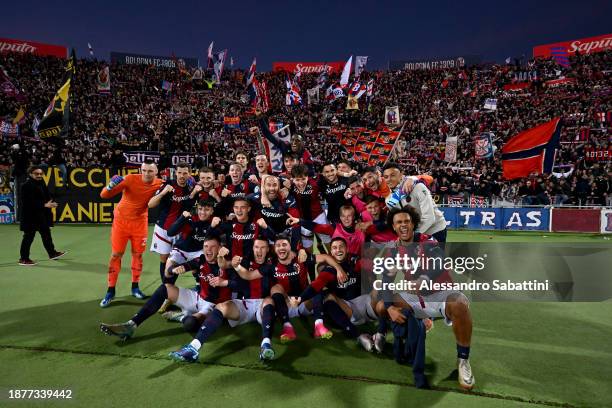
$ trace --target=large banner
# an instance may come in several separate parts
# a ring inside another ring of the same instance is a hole
[[[442,69],[460,68],[480,63],[482,60],[482,56],[478,55],[467,55],[461,56],[439,58],[432,58],[389,61],[389,70],[419,70]]]
[[[159,163],[160,155],[158,151],[133,151],[129,152],[122,152],[126,160],[126,165],[131,166],[138,166],[142,164],[145,160],[153,160],[157,165],[158,161]],[[182,161],[192,164],[200,155],[189,153],[168,153],[171,160],[171,165],[174,166]]]
[[[285,71],[291,73],[295,73],[300,72],[305,74],[312,73],[319,73],[323,72],[332,73],[341,73],[345,63],[341,60],[336,62],[273,62],[273,71]]]
[[[67,58],[68,52],[67,47],[57,45],[47,44],[30,41],[0,38],[0,52],[14,52],[24,54],[32,54],[42,56],[53,56],[61,58]]]
[[[612,234],[612,209],[608,208],[605,208],[601,210],[600,222],[601,228],[600,232],[603,234]]]
[[[15,220],[15,213],[14,198],[12,194],[0,194],[0,224],[12,224]]]
[[[187,57],[156,56],[137,54],[118,52],[111,52],[111,62],[119,64],[138,65],[152,65],[158,67],[177,68],[176,64],[177,60],[179,63],[184,62],[186,68],[196,68],[199,66],[199,62],[197,58]]]
[[[106,186],[113,175],[110,168],[79,168],[69,169],[67,175],[70,188],[65,188],[59,169],[51,167],[44,172],[43,179],[47,185],[54,199],[58,204],[57,208],[52,209],[54,222],[65,223],[105,223],[112,222],[114,208],[121,197],[121,193],[112,199],[102,199],[99,192]],[[123,176],[130,174],[138,173],[138,169],[125,168],[118,173]],[[154,222],[157,217],[158,209],[149,210],[149,222]]]
[[[580,54],[588,54],[612,49],[612,33],[598,36],[567,41],[549,44],[535,46],[533,49],[533,57],[554,57],[563,55],[566,59],[576,54],[576,52],[580,52]]]
[[[549,231],[550,213],[550,209],[538,208],[481,208],[459,207],[440,207],[447,221],[448,228],[455,229],[494,230],[524,230]]]
[[[402,131],[392,131],[387,129],[382,131],[372,131],[361,128],[348,130],[340,130],[332,129],[331,133],[338,137],[341,145],[352,155],[354,160],[361,163],[365,163],[370,166],[383,165],[387,162]]]

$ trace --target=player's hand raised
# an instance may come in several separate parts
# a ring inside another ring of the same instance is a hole
[[[198,194],[202,191],[203,191],[203,186],[199,185],[201,184],[196,184],[193,188],[193,189],[190,195],[191,198],[195,197]]]
[[[220,201],[221,198],[220,197],[216,190],[213,188],[211,188],[209,192],[209,195],[214,199],[217,201]]]
[[[219,249],[217,257],[221,257],[223,258],[226,257],[228,254],[229,256],[229,249],[223,246]]]
[[[258,177],[252,174],[248,177],[248,181],[249,181],[254,184],[260,184],[259,179],[258,181]]]
[[[211,277],[209,281],[210,286],[215,287],[222,287],[227,286],[227,282],[226,280],[219,277]]]
[[[288,188],[284,187],[283,188],[279,190],[279,193],[283,199],[286,199],[289,194],[289,192]]]
[[[116,186],[121,183],[124,179],[122,176],[116,175],[111,178],[109,183],[107,187],[106,187],[109,191],[113,189]]]
[[[225,198],[226,197],[230,195],[231,193],[230,189],[224,188],[221,193],[221,196]]]
[[[235,269],[240,265],[242,261],[242,257],[241,257],[237,255],[232,258],[231,263],[232,267]]]
[[[288,214],[286,224],[292,226],[298,224],[300,220],[299,219],[299,218],[292,217],[292,216]]]
[[[193,215],[188,211],[183,211],[182,216],[185,218],[189,218]]]
[[[221,220],[219,217],[213,217],[211,221],[211,227],[214,228],[218,226],[220,224]]]
[[[344,193],[345,200],[346,199],[351,199],[352,197],[352,193],[350,189],[346,189]]]
[[[256,221],[257,225],[263,229],[269,228],[266,222],[263,218],[261,218]]]
[[[177,275],[178,275],[182,274],[186,272],[185,267],[181,265],[182,266],[175,267],[171,272]]]
[[[298,262],[301,263],[307,262],[306,261],[308,257],[308,254],[305,249],[304,250],[303,248],[298,251]]]
[[[174,191],[174,187],[168,184],[169,185],[166,185],[162,191],[162,194],[165,195],[169,193],[175,192]]]

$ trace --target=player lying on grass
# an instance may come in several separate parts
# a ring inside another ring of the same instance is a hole
[[[215,237],[209,237],[204,241],[203,250],[203,255],[199,258],[165,271],[165,276],[169,278],[171,274],[181,274],[192,270],[200,288],[198,293],[193,289],[180,288],[168,283],[160,285],[146,303],[131,319],[124,323],[114,324],[100,323],[100,330],[106,334],[117,336],[124,340],[133,336],[135,329],[147,319],[156,313],[166,299],[175,304],[191,316],[183,320],[184,327],[189,331],[194,331],[213,309],[215,304],[225,302],[231,298],[230,277],[231,271],[223,269],[219,266],[225,264],[224,256],[228,250],[224,248],[221,252],[219,239]]]
[[[443,318],[447,325],[452,326],[457,345],[458,380],[461,387],[467,389],[471,389],[475,382],[470,365],[469,358],[472,330],[472,320],[469,308],[469,301],[463,293],[449,290],[439,291],[416,291],[403,291],[395,294],[390,291],[380,291],[384,301],[384,307],[380,308],[378,303],[376,310],[383,318],[385,314],[393,321],[400,324],[405,322],[405,316],[402,310],[406,309],[412,311],[417,319],[433,318]],[[389,227],[393,229],[398,236],[395,246],[385,252],[385,258],[396,258],[396,256],[421,257],[431,258],[436,257],[444,257],[444,253],[433,238],[426,235],[415,232],[420,222],[419,213],[413,208],[409,206],[400,209],[394,209],[390,211],[387,218]],[[418,289],[423,281],[444,282],[452,282],[451,276],[447,270],[435,267],[436,261],[433,268],[422,267],[415,271],[411,270],[404,271],[403,280],[412,281]],[[383,271],[382,276],[383,282],[393,282],[398,271],[392,269]]]

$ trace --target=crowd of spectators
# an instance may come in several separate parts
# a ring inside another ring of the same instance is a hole
[[[320,89],[320,103],[307,105],[306,90],[316,86],[318,75],[303,74],[299,81],[304,105],[285,107],[286,74],[277,72],[257,73],[257,79],[267,81],[270,96],[270,118],[290,125],[300,135],[318,163],[337,159],[345,153],[329,129],[347,126],[380,127],[387,106],[399,106],[404,129],[394,154],[410,173],[431,173],[435,179],[432,189],[443,203],[450,198],[481,196],[489,203],[515,203],[527,205],[611,205],[612,169],[609,157],[604,161],[589,160],[585,152],[592,149],[611,152],[610,140],[612,101],[612,51],[594,54],[572,56],[570,67],[561,67],[552,60],[541,59],[501,65],[488,64],[450,69],[386,71],[365,72],[361,80],[374,79],[374,96],[367,105],[363,96],[358,110],[346,110],[346,97],[333,102],[325,101],[325,88]],[[220,84],[209,86],[212,73],[207,71],[203,80],[194,80],[190,74],[173,69],[140,65],[110,65],[111,93],[105,96],[97,91],[97,73],[108,63],[90,59],[78,59],[72,93],[71,130],[61,142],[48,143],[37,139],[32,123],[41,116],[62,80],[65,60],[52,57],[5,53],[0,55],[0,62],[13,82],[27,98],[25,102],[0,94],[0,120],[11,121],[21,107],[25,112],[18,138],[0,135],[0,164],[13,165],[17,154],[10,146],[20,144],[20,159],[26,157],[32,163],[71,167],[117,167],[123,165],[123,151],[191,152],[203,157],[201,161],[219,170],[224,170],[239,150],[254,156],[259,147],[249,128],[257,124],[248,104],[243,71],[226,69]],[[537,175],[521,180],[506,181],[501,176],[501,148],[504,142],[517,133],[557,117],[563,117],[561,141],[553,174]],[[490,160],[477,160],[474,156],[473,137],[483,132],[493,132],[496,152]],[[457,161],[450,164],[444,160],[445,138],[458,135]],[[240,116],[241,129],[224,129],[223,116]],[[484,110],[483,105],[486,98],[497,98],[497,110]],[[505,89],[505,85],[527,81],[530,86],[514,91]],[[547,82],[561,78],[572,79],[559,86],[548,86]],[[161,88],[162,80],[174,84],[171,92]],[[337,80],[337,76],[329,75],[327,86]]]

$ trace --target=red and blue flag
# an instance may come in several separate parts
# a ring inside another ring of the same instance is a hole
[[[558,117],[550,121],[519,133],[508,141],[502,148],[502,157],[503,177],[508,180],[517,178],[526,177],[533,173],[540,174],[551,173],[554,163],[556,150],[559,146],[559,142],[561,126],[561,119]]]

